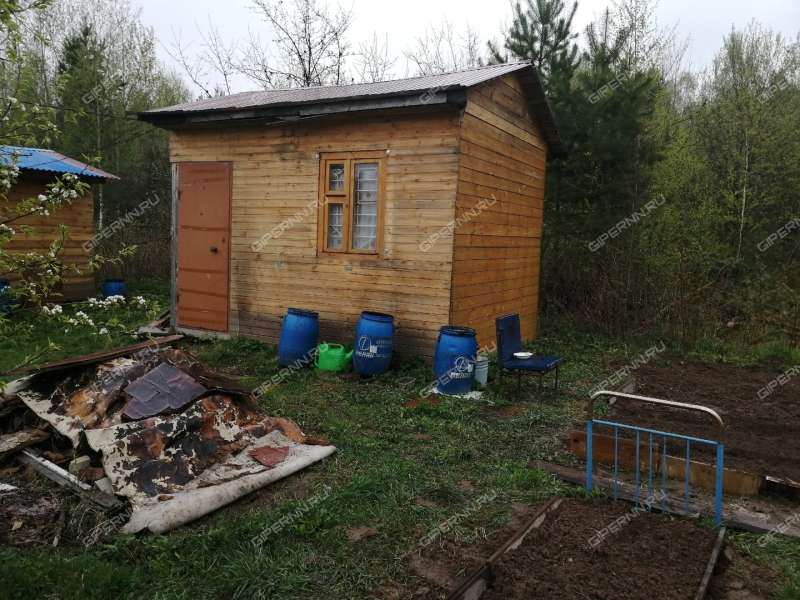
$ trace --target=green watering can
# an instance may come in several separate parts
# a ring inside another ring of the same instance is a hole
[[[321,343],[317,349],[317,355],[314,366],[323,371],[339,372],[344,370],[350,362],[354,351],[346,352],[344,347],[339,344],[333,344]]]

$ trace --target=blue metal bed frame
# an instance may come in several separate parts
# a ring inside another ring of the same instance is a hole
[[[635,432],[635,502],[640,506],[641,473],[640,446],[643,435],[647,436],[648,442],[647,499],[645,503],[649,510],[654,494],[653,441],[661,442],[661,469],[660,496],[663,507],[666,495],[667,455],[667,440],[680,440],[685,444],[684,511],[688,514],[689,510],[691,459],[692,444],[701,444],[715,448],[716,456],[715,483],[714,518],[717,527],[722,523],[723,478],[724,474],[724,436],[725,424],[717,412],[705,406],[675,402],[666,400],[611,391],[601,390],[592,395],[589,402],[586,435],[586,490],[591,493],[593,488],[593,437],[595,426],[611,427],[614,432],[614,462],[613,493],[615,500],[618,496],[619,480],[619,430]],[[613,398],[681,409],[702,413],[712,418],[719,427],[719,441],[683,435],[606,420],[594,418],[594,402],[599,398]]]

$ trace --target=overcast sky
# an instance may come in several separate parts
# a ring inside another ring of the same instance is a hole
[[[459,30],[468,24],[485,40],[498,38],[510,19],[511,10],[508,0],[343,0],[340,5],[352,8],[354,18],[351,34],[351,41],[371,39],[375,31],[381,36],[387,35],[392,53],[400,56],[431,23],[440,24],[445,17]],[[660,26],[678,25],[678,36],[689,41],[687,61],[694,70],[706,67],[720,46],[724,35],[733,27],[743,28],[753,19],[794,39],[800,29],[800,0],[661,0],[658,11]],[[166,64],[177,66],[166,51],[177,33],[193,50],[199,47],[197,28],[207,30],[209,18],[227,40],[247,39],[249,29],[257,31],[260,25],[257,15],[250,8],[250,0],[132,0],[132,4],[141,6],[143,23],[153,28],[160,43],[159,54]],[[612,0],[580,0],[575,24],[581,29],[601,13]],[[394,66],[395,76],[406,76],[406,61],[401,58]],[[236,91],[255,88],[254,84],[243,80],[235,82]]]

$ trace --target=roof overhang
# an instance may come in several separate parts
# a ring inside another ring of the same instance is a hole
[[[564,151],[557,125],[555,116],[546,94],[537,70],[532,65],[516,72],[528,96],[528,104],[530,112],[535,116],[547,144],[548,144],[548,155],[560,155]]]
[[[323,102],[294,103],[290,104],[236,109],[220,109],[210,110],[143,112],[136,115],[140,120],[165,129],[177,129],[209,125],[231,125],[239,123],[293,123],[312,118],[375,111],[406,109],[440,109],[448,107],[461,108],[466,102],[466,95],[463,89],[452,90],[379,97],[350,98]]]
[[[49,177],[67,174],[74,175],[87,182],[102,183],[108,180],[118,180],[119,178],[111,173],[69,157],[55,150],[5,145],[0,145],[0,165],[16,165],[20,172],[29,176]]]
[[[30,179],[27,181],[52,181],[54,177],[59,177],[68,174],[74,175],[80,180],[89,184],[102,184],[120,180],[118,176],[110,174],[104,175],[96,174],[85,172],[75,173],[67,171],[63,171],[32,167],[19,167],[19,171],[20,175]]]
[[[444,87],[435,87],[422,91],[418,89],[384,94],[352,95],[336,99],[299,101],[258,106],[204,109],[198,108],[182,108],[190,105],[180,105],[174,109],[157,109],[136,114],[137,118],[158,127],[171,130],[204,127],[265,124],[296,123],[308,119],[373,111],[390,111],[443,110],[449,108],[461,108],[465,105],[467,91],[473,86],[452,85]],[[561,154],[563,150],[554,114],[547,98],[537,70],[528,62],[513,70],[497,76],[517,75],[528,97],[529,111],[537,120],[548,147],[548,154],[553,155]],[[480,82],[485,84],[494,78]]]

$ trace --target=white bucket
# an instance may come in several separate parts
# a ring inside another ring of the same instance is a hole
[[[474,381],[482,388],[486,387],[488,379],[489,363],[488,357],[484,355],[478,355],[478,356],[475,362]]]

